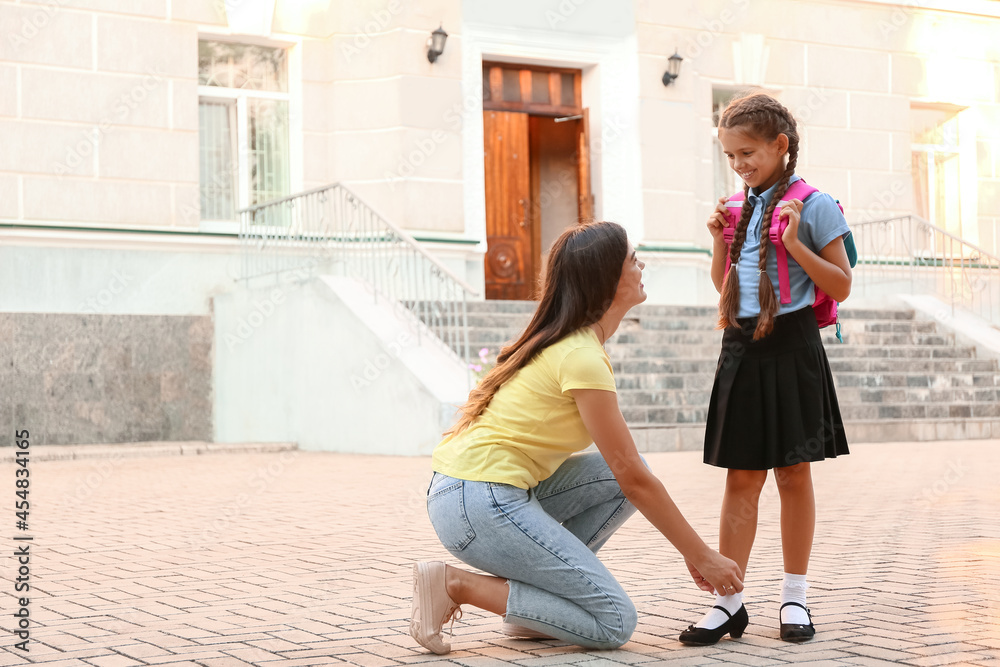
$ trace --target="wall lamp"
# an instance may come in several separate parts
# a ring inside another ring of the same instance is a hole
[[[433,31],[427,43],[428,48],[427,57],[430,62],[434,63],[443,52],[445,47],[445,43],[448,35],[440,25],[439,28]]]
[[[663,74],[662,81],[664,86],[669,86],[679,75],[681,64],[683,60],[675,48],[675,53],[668,58],[668,70]]]

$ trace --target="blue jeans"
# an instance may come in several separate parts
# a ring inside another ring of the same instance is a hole
[[[453,556],[478,569],[509,580],[506,620],[589,649],[614,649],[628,641],[638,622],[634,605],[618,582],[595,554],[636,509],[626,499],[603,457],[598,452],[573,455],[550,477],[529,491],[503,483],[465,481],[435,473],[428,488],[427,505],[431,522],[442,544]]]

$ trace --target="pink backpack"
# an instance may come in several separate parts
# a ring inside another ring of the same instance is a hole
[[[779,219],[781,204],[796,198],[802,201],[818,190],[800,179],[789,185],[783,197],[775,207],[769,233],[771,243],[777,254],[777,267],[779,278],[780,303],[785,304],[791,303],[790,286],[788,271],[788,255],[781,239],[783,232],[787,226],[787,219]],[[817,287],[814,288],[816,296],[813,307],[819,327],[823,328],[833,324],[837,326],[837,338],[842,342],[840,325],[838,321],[838,305],[836,301]],[[743,192],[738,192],[730,197],[726,204],[730,225],[723,229],[724,239],[728,247],[732,244],[735,233],[735,227],[739,220],[745,197]],[[848,236],[845,243],[852,267],[856,265],[857,256],[852,237]],[[730,267],[730,260],[727,253],[726,270],[727,275]],[[843,213],[843,208],[838,201],[838,205]]]

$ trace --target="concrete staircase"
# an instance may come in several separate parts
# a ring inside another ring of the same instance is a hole
[[[844,343],[839,343],[830,328],[823,335],[838,391],[838,395],[850,442],[861,442],[1000,438],[1000,371],[996,360],[977,358],[975,347],[957,345],[952,334],[938,332],[937,322],[916,320],[912,310],[842,309],[841,314]],[[721,342],[721,331],[715,330],[716,308],[712,307],[641,306],[633,310],[606,346],[616,375],[621,408],[641,452],[701,448],[708,405]],[[468,303],[470,357],[486,346],[493,359],[500,347],[522,331],[535,307],[535,302],[487,301]]]

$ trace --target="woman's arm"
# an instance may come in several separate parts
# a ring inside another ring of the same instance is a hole
[[[704,590],[722,590],[725,585],[742,592],[742,574],[737,564],[708,547],[685,519],[658,478],[645,466],[638,453],[617,402],[617,394],[611,391],[591,389],[575,389],[570,391],[576,401],[581,418],[628,500],[673,544],[685,559],[697,584]]]
[[[788,225],[782,235],[782,240],[788,253],[796,260],[816,286],[838,302],[844,302],[850,294],[852,283],[852,271],[842,237],[836,238],[825,246],[818,256],[798,238],[798,230],[803,203],[796,199],[785,204],[781,211],[781,217],[788,217]]]

